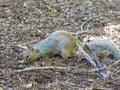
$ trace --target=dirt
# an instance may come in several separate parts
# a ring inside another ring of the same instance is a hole
[[[84,28],[85,33],[77,34],[79,40],[83,40],[86,37],[100,37],[105,36],[114,40],[116,44],[120,46],[120,38],[119,36],[120,32],[120,28],[115,29],[114,35],[110,35],[109,31],[104,32],[104,27],[110,24],[115,25],[120,24],[119,9],[120,9],[119,0],[113,1],[103,0],[105,1],[89,0],[81,1],[77,0],[73,2],[68,3],[64,2],[62,3],[56,2],[57,0],[4,0],[0,1],[0,90],[57,90],[96,90],[92,88],[98,81],[105,82],[101,78],[99,74],[95,70],[95,69],[84,57],[74,58],[69,58],[68,60],[64,60],[61,56],[57,56],[49,58],[41,58],[34,62],[27,64],[19,64],[19,60],[23,60],[23,52],[25,49],[19,47],[18,45],[26,46],[29,44],[33,44],[38,42],[43,39],[49,34],[57,30],[61,30],[68,31],[74,33],[82,32],[81,29],[81,25],[86,21],[91,18],[90,14],[95,17],[101,13],[107,13],[114,11],[116,14],[112,16],[110,14],[104,18],[93,19],[92,21],[87,24]],[[106,90],[119,90],[120,86],[120,80],[116,80],[114,81],[106,82],[96,87],[100,89],[104,88]],[[58,67],[68,67],[72,70],[53,69],[35,70],[31,71],[19,72],[16,71],[21,70],[27,67],[33,67],[31,66],[47,67],[51,66]],[[116,78],[120,78],[120,63],[118,62],[117,64],[111,67],[110,72],[112,73],[112,77],[107,80],[113,80]],[[106,56],[106,58],[103,58],[105,65],[109,66],[115,62],[111,60],[109,56]],[[69,2],[70,0],[66,1]]]

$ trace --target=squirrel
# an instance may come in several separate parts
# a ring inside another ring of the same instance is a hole
[[[106,40],[102,41],[102,40],[93,41],[89,42],[84,45],[81,44],[79,40],[72,35],[72,33],[65,31],[56,31],[51,34],[45,39],[33,45],[29,45],[27,51],[24,52],[24,56],[23,63],[26,63],[34,61],[40,58],[41,57],[50,57],[56,54],[60,54],[64,59],[66,59],[71,56],[75,56],[82,55],[96,68],[98,69],[103,68],[100,72],[101,74],[104,78],[108,77],[108,73],[106,72],[107,70],[105,69],[103,64],[97,60],[92,60],[94,59],[89,56],[89,52],[92,51],[98,50],[105,49],[111,52],[115,57],[115,58],[120,59],[120,52],[119,48],[115,48],[117,47],[111,42]]]
[[[77,40],[72,34],[66,31],[57,31],[55,32],[54,32],[51,34],[45,39],[32,46],[33,45],[28,45],[28,49],[29,50],[25,51],[24,56],[24,61],[25,63],[29,62],[34,61],[39,58],[42,57],[50,57],[54,55],[55,54],[61,54],[64,59],[66,59],[70,56],[73,55],[71,56],[75,56],[77,47],[77,43],[76,45]]]
[[[56,31],[51,34],[45,39],[39,42],[34,45],[28,45],[27,51],[24,52],[23,61],[23,63],[28,63],[36,60],[40,58],[41,57],[50,57],[56,54],[60,54],[64,59],[66,59],[71,56],[73,56],[74,57],[79,55],[79,53],[75,52],[78,50],[76,49],[81,49],[78,51],[82,51],[83,56],[95,67],[97,67],[96,63],[92,60],[92,58],[84,51],[87,51],[86,44],[84,47],[86,48],[82,48],[81,45],[82,45],[79,41],[79,40],[75,38],[76,37],[72,35],[72,33],[65,31]],[[79,45],[79,48],[78,47]]]

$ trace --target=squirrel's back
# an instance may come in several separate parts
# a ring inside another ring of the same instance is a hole
[[[47,37],[47,38],[35,44],[34,47],[35,49],[40,50],[41,50],[43,46],[44,47],[47,48],[45,47],[52,48],[50,49],[57,51],[55,50],[61,51],[61,49],[62,49],[64,44],[68,44],[69,47],[69,44],[75,46],[76,46],[76,40],[74,36],[70,33],[66,31],[57,31],[55,32],[54,32]]]

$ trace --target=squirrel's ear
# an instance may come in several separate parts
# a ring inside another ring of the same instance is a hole
[[[33,46],[34,45],[28,45],[28,49],[31,51],[34,51],[35,50]]]

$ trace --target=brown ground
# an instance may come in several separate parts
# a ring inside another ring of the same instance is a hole
[[[115,35],[110,37],[109,33],[104,33],[103,27],[107,26],[110,23],[115,25],[120,23],[120,18],[119,14],[120,8],[120,4],[119,0],[115,0],[115,2],[110,1],[106,0],[99,2],[91,2],[94,1],[99,1],[97,0],[86,0],[82,2],[78,2],[66,3],[64,5],[59,3],[54,0],[0,0],[0,90],[14,90],[91,90],[92,86],[98,81],[104,81],[100,77],[98,73],[94,71],[94,67],[82,57],[80,58],[69,58],[67,61],[63,60],[61,56],[57,56],[50,58],[42,58],[39,60],[29,64],[18,64],[18,60],[22,59],[22,54],[24,50],[17,45],[21,45],[25,46],[29,44],[33,44],[39,41],[45,37],[49,33],[51,33],[57,30],[63,30],[72,32],[76,32],[80,31],[80,27],[82,23],[92,17],[98,16],[101,13],[107,14],[114,11],[115,15],[109,15],[104,18],[95,19],[87,24],[84,30],[88,31],[89,29],[90,33],[80,34],[78,36],[80,40],[87,36],[95,36],[99,37],[105,35],[113,40],[117,40],[116,43],[120,46],[119,40],[120,42],[119,31],[120,29],[118,29],[118,33]],[[15,71],[32,66],[42,66],[40,67],[47,66],[62,66],[72,68],[71,71],[47,69],[48,70],[37,70],[19,73]],[[107,88],[109,90],[119,90],[120,86],[120,80],[115,80],[115,81],[104,83],[97,88]],[[118,63],[110,69],[113,78],[111,80],[115,78],[120,78],[120,63]],[[110,66],[114,61],[106,61],[105,64]],[[54,4],[52,6],[48,4]],[[105,60],[107,58],[102,58]],[[90,14],[92,15],[90,18]],[[75,0],[78,1],[80,0]]]

